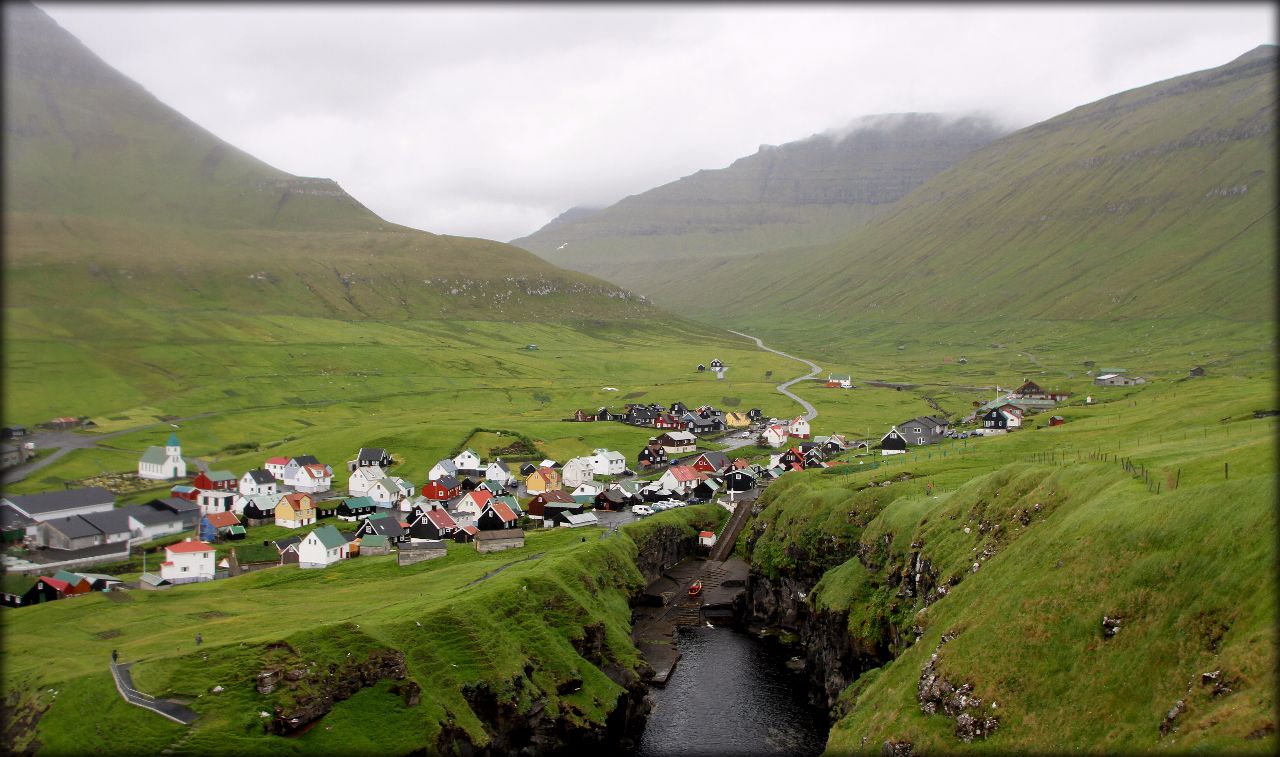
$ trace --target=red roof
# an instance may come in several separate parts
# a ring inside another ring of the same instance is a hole
[[[272,457],[267,460],[265,464],[272,465],[281,465],[283,466],[289,463],[290,458],[286,457]]]
[[[202,541],[184,541],[165,547],[167,552],[180,553],[189,553],[209,551],[213,551],[213,546]]]
[[[493,496],[492,492],[478,489],[471,491],[468,495],[478,508],[483,509],[484,507]]]
[[[494,501],[487,506],[494,511],[504,522],[510,522],[516,520],[516,516],[506,503],[499,501]]]
[[[458,523],[442,508],[434,508],[425,512],[425,516],[439,529],[450,528],[456,528]]]
[[[285,495],[281,498],[284,500],[288,500],[291,504],[295,506],[299,505],[304,497],[308,497],[311,496],[305,493],[294,492]]]
[[[700,531],[699,536],[704,538],[707,537],[712,537],[715,535],[714,532],[708,531]]]
[[[462,527],[461,531],[462,530],[472,535],[478,534],[479,530],[476,526],[472,525],[467,525]]]
[[[42,576],[38,579],[64,593],[70,589],[70,583],[57,579]]]
[[[313,478],[320,478],[333,475],[327,465],[319,464],[311,464],[303,466],[303,467]]]
[[[239,520],[233,512],[219,512],[208,514],[206,517],[210,523],[216,528],[221,528],[239,525]]]
[[[689,466],[673,466],[669,469],[678,482],[701,480],[702,477],[699,471]]]

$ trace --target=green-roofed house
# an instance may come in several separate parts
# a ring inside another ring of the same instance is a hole
[[[326,525],[311,531],[297,546],[300,568],[320,568],[348,558],[350,554],[349,544],[345,536],[332,525]]]
[[[187,464],[181,453],[181,447],[175,433],[171,433],[165,447],[151,446],[145,451],[138,464],[138,476],[145,479],[158,480],[168,480],[187,477]]]
[[[68,596],[88,593],[92,591],[92,582],[86,579],[81,575],[64,570],[60,570],[51,577],[57,580],[66,582],[68,587],[63,593]]]
[[[386,536],[377,534],[364,535],[358,539],[358,553],[360,556],[381,555],[386,555],[390,553],[390,544]]]

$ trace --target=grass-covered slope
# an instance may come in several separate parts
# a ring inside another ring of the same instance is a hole
[[[1127,752],[1187,749],[1268,753],[1275,750],[1275,476],[1275,416],[1256,418],[1253,411],[1273,404],[1270,380],[1225,379],[1201,384],[1194,380],[1142,387],[1121,401],[1066,410],[1067,424],[987,439],[951,442],[888,461],[888,465],[803,473],[781,480],[762,497],[763,511],[747,526],[741,547],[763,584],[802,592],[811,672],[818,683],[832,684],[837,720],[828,739],[829,753],[880,753],[886,742],[910,742],[917,753],[1110,751]],[[961,715],[999,722],[967,743]],[[1107,634],[1102,617],[1119,619],[1120,632]],[[965,706],[944,683],[979,701]]]
[[[978,150],[925,183],[840,243],[790,251],[783,266],[769,254],[734,260],[699,272],[717,281],[722,295],[691,300],[685,313],[752,325],[811,322],[811,330],[831,329],[833,323],[974,321],[996,316],[1048,320],[1088,320],[1215,316],[1248,321],[1267,320],[1274,312],[1276,56],[1275,46],[1263,46],[1225,65],[1117,94],[1008,135]]]
[[[560,529],[530,534],[523,549],[480,556],[472,545],[450,544],[448,557],[399,568],[394,557],[363,557],[318,571],[281,567],[220,581],[157,592],[130,592],[121,603],[98,594],[2,613],[6,693],[23,706],[9,712],[21,716],[43,711],[35,722],[11,732],[15,750],[39,743],[38,754],[142,754],[172,748],[175,754],[442,753],[464,744],[519,749],[541,723],[560,735],[605,730],[606,720],[644,664],[630,639],[628,596],[644,584],[633,560],[662,522],[692,538],[695,527],[721,518],[710,506],[669,513],[602,540],[602,529]],[[342,686],[338,678],[358,680],[362,663],[402,657],[404,678],[388,677],[357,689],[299,737],[286,737],[263,732],[273,719],[259,713],[302,712]],[[189,730],[121,700],[106,668],[113,648],[132,666],[134,684],[149,695],[188,699],[199,718]],[[279,671],[274,692],[259,693],[260,672]],[[47,664],[50,648],[57,648],[58,665]],[[193,639],[198,631],[205,642],[196,650]]]
[[[328,179],[296,177],[271,167],[207,132],[107,65],[40,10],[26,3],[5,3],[4,228],[6,306],[65,307],[139,305],[152,308],[225,310],[317,315],[350,319],[458,316],[507,320],[648,316],[654,313],[617,287],[583,275],[563,271],[522,250],[495,242],[430,234],[384,222]]]

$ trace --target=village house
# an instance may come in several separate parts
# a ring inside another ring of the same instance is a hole
[[[561,473],[563,486],[572,489],[585,482],[593,480],[594,468],[591,457],[576,457],[567,461],[564,465]]]
[[[596,475],[609,476],[615,476],[623,474],[626,470],[626,459],[622,453],[602,448],[594,449],[590,458],[593,471]]]
[[[700,546],[710,548],[715,546],[717,539],[717,535],[712,531],[700,531],[698,537]]]
[[[488,503],[494,496],[486,490],[475,490],[465,494],[453,505],[452,510],[458,513],[467,515],[472,522],[478,517]]]
[[[184,478],[187,474],[187,463],[181,453],[181,446],[176,434],[171,433],[164,447],[154,446],[148,447],[139,461],[137,474],[139,478],[154,480],[167,480],[177,478]]]
[[[656,438],[650,438],[648,445],[637,455],[637,461],[640,468],[645,469],[649,469],[663,466],[667,464],[668,458],[666,449],[662,447]]]
[[[475,542],[477,552],[486,553],[524,547],[524,531],[520,529],[499,529],[485,531],[477,530],[469,537]]]
[[[267,459],[264,463],[263,469],[267,470],[277,481],[284,481],[284,471],[290,462],[290,458],[282,456],[276,456]]]
[[[1022,424],[1022,410],[1015,405],[1007,404],[991,409],[981,417],[982,428],[1004,430],[1019,428]]]
[[[385,537],[375,534],[360,537],[360,538],[348,543],[352,555],[367,556],[377,556],[390,554],[391,550],[390,542]]]
[[[61,599],[64,595],[57,587],[42,577],[6,572],[0,575],[0,605],[10,607],[23,607]]]
[[[160,569],[160,577],[174,584],[178,584],[214,580],[216,571],[214,547],[206,542],[189,539],[165,547],[166,558]]]
[[[297,543],[296,548],[299,567],[305,569],[326,567],[350,556],[350,547],[346,538],[332,525],[326,525],[315,529]]]
[[[847,389],[852,387],[851,376],[842,374],[829,374],[826,386],[830,388],[843,388]]]
[[[558,523],[559,527],[577,528],[591,526],[595,526],[600,524],[598,517],[594,513],[588,512],[582,513],[572,513],[564,515],[562,521]]]
[[[666,470],[657,481],[660,487],[669,491],[681,494],[689,494],[706,475],[689,466],[673,466]]]
[[[581,484],[570,492],[570,496],[576,502],[594,502],[596,497],[606,489],[603,483],[592,481],[588,481]]]
[[[684,430],[685,422],[673,414],[666,412],[660,412],[655,415],[652,425],[655,429],[664,430]]]
[[[264,469],[255,469],[245,473],[239,481],[238,492],[243,495],[275,495],[277,491],[277,482],[274,476],[268,471]]]
[[[1013,399],[1047,400],[1055,403],[1065,400],[1070,397],[1070,393],[1045,390],[1033,381],[1024,379],[1024,383],[1008,395]]]
[[[428,480],[440,480],[447,477],[457,478],[458,473],[457,469],[452,460],[448,459],[442,459],[433,466],[429,472],[428,476]]]
[[[97,486],[91,487],[24,495],[6,495],[0,499],[0,503],[7,504],[23,515],[36,521],[113,510],[116,496],[109,490]]]
[[[764,429],[759,438],[759,443],[769,447],[776,448],[780,447],[787,443],[788,437],[787,426],[774,424],[769,426]]]
[[[724,417],[724,422],[728,428],[745,428],[751,424],[751,419],[744,413],[734,411],[726,413]]]
[[[880,441],[881,451],[882,456],[888,455],[905,453],[907,449],[908,443],[906,439],[898,430],[897,426],[893,426],[890,431],[883,436]]]
[[[525,481],[526,492],[531,495],[559,489],[561,485],[561,473],[551,467],[540,467],[528,476]]]
[[[943,418],[936,416],[920,416],[897,424],[898,431],[909,443],[917,445],[926,445],[935,443],[943,439],[950,426],[950,422]]]
[[[693,452],[696,448],[697,438],[689,431],[671,431],[656,437],[658,442],[669,456]]]
[[[433,479],[424,484],[420,494],[427,499],[441,502],[456,498],[462,494],[461,484],[452,475],[446,475],[437,479]]]
[[[725,474],[724,479],[727,490],[731,492],[743,492],[753,490],[756,486],[756,477],[745,469],[734,469]]]
[[[372,498],[365,496],[345,498],[338,504],[334,514],[342,521],[354,521],[361,517],[380,511],[378,505]]]
[[[695,434],[706,434],[724,430],[724,422],[717,417],[703,417],[691,412],[685,414],[682,418],[684,429],[688,432]]]
[[[678,463],[691,466],[697,470],[709,473],[720,473],[730,468],[731,464],[726,455],[720,452],[716,452],[712,451],[699,454],[691,460]]]
[[[381,466],[360,466],[350,473],[348,480],[348,491],[351,496],[363,496],[367,495],[371,486],[388,475]]]
[[[281,496],[255,495],[242,496],[234,501],[232,511],[243,518],[246,525],[251,526],[263,525],[275,522],[275,511]]]
[[[392,456],[383,448],[362,448],[358,452],[356,458],[347,462],[348,471],[352,473],[361,468],[375,467],[380,469],[384,469],[391,466],[394,462]]]
[[[582,409],[575,410],[574,416],[570,420],[576,422],[596,422],[596,415]]]
[[[386,476],[376,481],[367,489],[366,495],[377,503],[391,505],[400,505],[402,509],[409,509],[404,504],[414,496],[414,486],[401,477]]]
[[[200,490],[197,502],[200,514],[205,514],[217,512],[227,512],[232,510],[236,499],[239,495],[232,491],[214,490]]]
[[[213,491],[236,492],[239,480],[232,472],[224,470],[211,471],[200,471],[193,479],[191,483],[195,488],[206,491]]]
[[[170,493],[171,496],[188,500],[193,502],[197,501],[200,490],[192,486],[181,484],[171,486]]]
[[[578,506],[577,502],[567,493],[559,489],[541,493],[531,499],[526,505],[528,517],[535,519],[543,519],[546,515],[546,506],[555,504]]]
[[[409,533],[412,540],[432,540],[452,538],[460,527],[444,508],[436,504],[424,509],[416,509],[410,524]]]
[[[485,474],[486,480],[494,482],[503,486],[510,484],[514,479],[509,467],[499,459],[498,459],[486,465]]]
[[[375,534],[386,537],[390,543],[397,544],[408,542],[411,537],[406,527],[409,523],[400,521],[397,517],[386,514],[377,514],[366,517],[354,534],[354,538]]]
[[[327,465],[316,463],[301,465],[292,478],[285,481],[298,492],[315,493],[325,492],[331,489],[333,473],[332,469]]]
[[[233,512],[217,512],[202,515],[198,528],[200,541],[213,542],[220,538],[231,539],[241,539],[245,537],[246,531]]]
[[[1146,383],[1145,378],[1138,376],[1129,376],[1121,374],[1110,373],[1097,376],[1094,380],[1094,384],[1100,386],[1133,386]]]
[[[283,495],[278,501],[274,511],[276,525],[286,528],[302,528],[314,524],[317,518],[314,501],[310,494],[299,492]]]
[[[810,425],[807,419],[802,416],[797,416],[788,423],[787,428],[787,432],[790,437],[804,439],[809,439],[811,435]]]
[[[503,502],[491,499],[486,504],[476,519],[475,524],[482,532],[484,531],[515,528],[517,519],[517,515]]]
[[[477,473],[483,473],[484,467],[481,459],[476,452],[468,448],[452,458],[452,462],[457,472],[462,474]]]

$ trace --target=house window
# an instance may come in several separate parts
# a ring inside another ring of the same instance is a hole
[[[181,572],[188,572],[189,568],[186,566],[184,566],[181,568]]]

